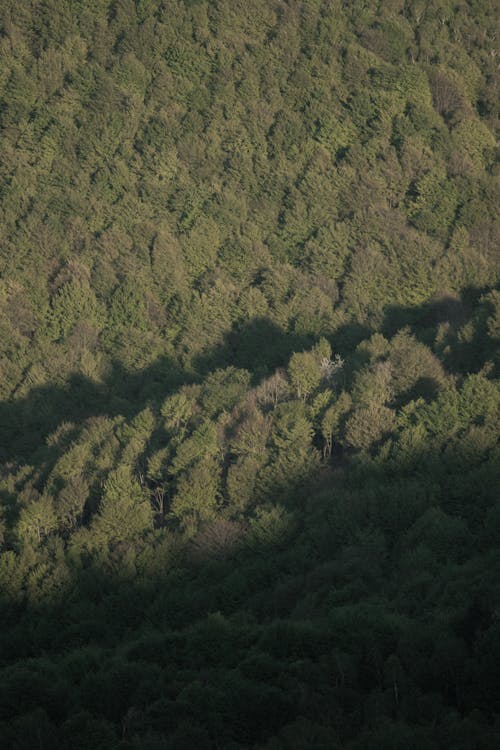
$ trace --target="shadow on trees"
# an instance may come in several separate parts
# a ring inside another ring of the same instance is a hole
[[[385,336],[390,337],[403,327],[409,327],[418,340],[432,348],[439,339],[440,357],[448,370],[464,374],[480,371],[488,361],[494,361],[499,353],[495,342],[487,333],[487,318],[493,311],[488,303],[482,305],[481,298],[489,289],[474,287],[466,287],[459,295],[445,294],[438,296],[419,306],[390,306],[386,309],[381,331]]]
[[[234,323],[221,346],[214,351],[201,355],[195,359],[195,367],[198,372],[204,374],[218,367],[225,367],[229,365],[248,370],[252,375],[252,381],[254,385],[258,383],[260,379],[272,373],[279,367],[285,366],[293,353],[311,347],[316,337],[292,332],[285,332],[268,318],[258,317],[242,323]]]
[[[441,295],[417,307],[403,306],[391,306],[386,309],[382,329],[383,335],[392,336],[403,327],[408,326],[418,332],[423,338],[428,337],[430,332],[434,333],[437,326],[443,323],[448,323],[456,327],[463,325],[472,314],[474,308],[461,297],[450,295]]]
[[[201,381],[210,371],[231,365],[249,370],[254,385],[280,367],[286,366],[292,353],[306,349],[314,343],[314,337],[283,330],[268,318],[256,318],[244,323],[234,323],[221,345],[194,358],[193,367],[187,370],[169,356],[163,356],[147,368],[139,371],[129,371],[118,361],[111,362],[110,374],[99,384],[80,373],[73,374],[64,386],[46,385],[32,388],[26,397],[0,403],[0,461],[28,460],[36,464],[38,450],[41,460],[46,460],[49,451],[44,441],[63,422],[78,424],[89,417],[102,415],[131,417],[151,402],[159,402],[182,384]],[[479,371],[485,362],[495,357],[494,343],[487,337],[486,324],[487,311],[481,309],[477,315],[477,303],[484,290],[465,289],[461,297],[444,296],[417,307],[387,307],[381,332],[388,336],[407,325],[422,343],[433,345],[440,324],[448,324],[441,347],[441,355],[447,368],[464,373]],[[371,334],[370,327],[354,322],[345,324],[328,336],[334,350],[346,355]],[[459,331],[467,322],[473,326],[467,337],[459,337]]]
[[[362,750],[370,748],[489,749],[497,748],[499,691],[496,667],[500,637],[498,622],[499,517],[495,489],[500,481],[498,463],[464,443],[461,449],[423,445],[407,456],[372,454],[335,455],[313,476],[303,476],[300,490],[292,486],[280,501],[290,513],[284,526],[257,538],[246,532],[225,547],[224,533],[201,533],[178,551],[172,562],[142,569],[136,563],[137,549],[124,543],[94,560],[47,548],[47,560],[66,571],[50,593],[25,599],[0,599],[3,633],[0,643],[0,736],[4,747],[129,748],[344,748]],[[285,362],[292,352],[309,344],[299,336],[286,336],[269,321],[260,318],[230,332],[220,348],[197,359],[195,374],[181,370],[166,357],[140,373],[129,373],[116,363],[108,380],[100,386],[76,375],[65,389],[37,388],[18,404],[2,405],[6,453],[13,458],[15,449],[33,450],[63,420],[77,421],[93,414],[132,415],[150,401],[159,401],[181,383],[192,382],[215,367],[233,365],[249,369],[255,382]],[[464,312],[454,304],[412,311],[411,329],[418,335]],[[408,323],[410,310],[387,310],[387,335]],[[355,325],[342,331],[346,341],[365,334]],[[22,443],[31,424],[38,432]]]
[[[411,747],[448,748],[455,737],[454,747],[493,749],[498,725],[498,684],[495,665],[498,652],[498,553],[493,526],[495,464],[485,473],[482,464],[461,454],[435,456],[430,446],[409,462],[393,461],[386,468],[364,454],[336,473],[334,465],[324,470],[299,521],[278,539],[248,543],[226,554],[190,555],[189,548],[170,570],[143,576],[95,561],[87,567],[72,566],[71,580],[49,599],[28,604],[0,603],[4,632],[0,648],[0,733],[7,747],[27,748],[36,736],[38,747],[82,748],[187,748],[196,738],[198,747],[262,747],[274,735],[279,747]],[[291,733],[297,736],[293,745],[284,740]]]
[[[173,361],[166,357],[161,357],[152,366],[141,372],[128,372],[119,362],[113,362],[110,373],[104,382],[98,383],[79,373],[72,374],[64,386],[45,385],[33,388],[25,398],[0,403],[0,458],[4,461],[26,458],[39,449],[44,451],[43,445],[46,438],[62,423],[79,423],[92,416],[107,415],[111,417],[119,415],[132,416],[140,406],[163,392],[167,393],[182,382],[186,382],[189,376],[181,372]]]
[[[221,346],[197,356],[194,362],[194,369],[184,370],[171,357],[163,356],[146,369],[130,372],[117,361],[112,362],[110,372],[104,382],[98,383],[79,373],[73,374],[64,386],[45,385],[32,388],[25,398],[0,403],[0,460],[7,461],[25,459],[36,460],[36,449],[42,450],[43,458],[47,458],[47,449],[44,445],[45,439],[63,422],[78,424],[89,417],[103,415],[114,417],[120,415],[131,417],[149,402],[159,402],[182,384],[197,382],[214,369],[231,365],[249,370],[254,384],[280,366],[285,366],[292,353],[306,348],[312,344],[314,338],[285,333],[269,319],[257,318],[243,324],[234,325]]]

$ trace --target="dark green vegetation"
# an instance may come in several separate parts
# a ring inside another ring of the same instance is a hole
[[[199,749],[498,750],[500,738],[500,534],[499,365],[500,309],[495,141],[499,79],[495,57],[495,4],[487,0],[346,2],[331,0],[2,0],[0,12],[0,208],[0,502],[0,747],[20,750]]]

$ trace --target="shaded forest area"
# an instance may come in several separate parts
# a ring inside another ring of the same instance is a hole
[[[500,740],[500,509],[499,256],[497,8],[486,0],[339,1],[335,0],[3,0],[0,9],[0,574],[0,744],[9,749],[109,750],[207,749],[497,750]]]

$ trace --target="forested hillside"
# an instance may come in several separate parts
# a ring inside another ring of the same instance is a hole
[[[0,746],[20,750],[239,750],[496,750],[500,745],[500,448],[500,270],[498,208],[498,4],[483,0],[0,0],[0,41]]]

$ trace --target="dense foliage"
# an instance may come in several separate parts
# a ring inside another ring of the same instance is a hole
[[[497,156],[498,92],[495,4],[482,0],[367,0],[3,0],[0,9],[0,462],[0,744],[6,748],[299,750],[303,748],[363,750],[496,750],[500,739],[500,504],[499,257]]]

